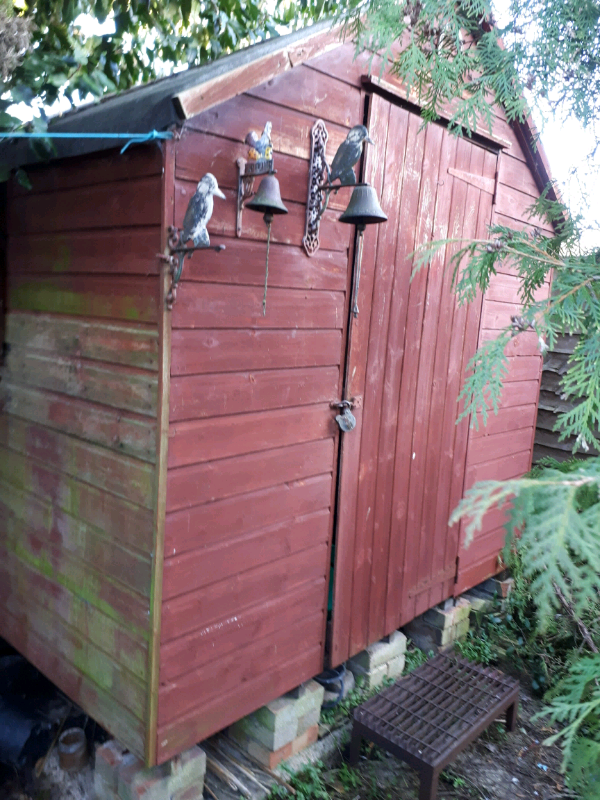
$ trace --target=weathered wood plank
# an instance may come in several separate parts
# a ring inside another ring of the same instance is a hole
[[[329,531],[329,514],[328,509],[306,513],[300,508],[301,516],[264,527],[262,522],[249,522],[232,531],[226,542],[217,541],[214,536],[203,542],[200,548],[181,555],[178,548],[176,554],[165,559],[163,595],[167,600],[188,592],[195,591],[212,583],[234,577],[241,571],[256,568],[327,542]]]
[[[517,276],[499,273],[491,277],[488,289],[486,290],[485,297],[486,301],[502,302],[514,305],[516,314],[520,306],[519,293],[522,282]],[[548,286],[545,284],[534,293],[534,299],[538,301],[542,300],[548,296]]]
[[[344,321],[344,294],[340,292],[271,288],[268,293],[266,316],[262,312],[263,287],[234,286],[219,284],[200,284],[184,282],[178,291],[178,297],[172,313],[174,328],[261,328],[293,328],[342,329]]]
[[[247,94],[277,105],[286,107],[349,128],[359,123],[361,112],[360,88],[342,87],[337,79],[310,69],[302,65],[285,75],[281,75],[248,90]]]
[[[126,365],[155,371],[157,367],[158,337],[156,326],[138,323],[130,324],[112,324],[104,322],[38,314],[22,313],[13,311],[6,316],[6,343],[50,353],[59,357],[76,357]]]
[[[45,193],[13,197],[9,211],[9,228],[12,235],[104,228],[115,228],[160,225],[161,189],[161,177],[154,176],[110,183],[81,186],[75,189],[56,191],[52,193],[53,200],[50,204]]]
[[[164,643],[205,627],[219,620],[224,620],[223,630],[236,624],[234,616],[244,609],[257,604],[265,604],[292,591],[302,585],[311,584],[316,592],[323,591],[328,570],[327,559],[328,548],[324,545],[319,546],[239,574],[225,580],[212,584],[210,594],[203,589],[183,595],[163,603],[161,638]]]
[[[67,234],[61,233],[10,235],[8,242],[8,257],[11,264],[18,264],[18,273],[31,274],[51,273],[66,274],[78,273],[87,274],[124,274],[157,275],[159,271],[159,262],[156,256],[160,242],[160,231],[158,227],[152,228],[145,227],[134,229],[113,229],[93,231],[75,231]]]
[[[61,393],[78,398],[156,418],[157,402],[157,373],[119,365],[104,364],[75,357],[66,358],[61,356],[41,354],[22,347],[12,346],[6,356],[4,367],[5,379],[10,382]]]
[[[93,444],[104,446],[116,451],[153,463],[156,456],[154,436],[155,424],[144,417],[127,414],[88,402],[44,391],[3,383],[3,388],[0,392],[4,412],[67,434],[73,435]]]
[[[48,609],[30,600],[29,596],[15,587],[15,591],[9,591],[8,596],[3,599],[3,611],[17,618],[22,615],[26,618],[28,631],[43,640],[50,640],[63,659],[74,668],[81,670],[93,684],[109,694],[120,704],[140,720],[144,720],[145,704],[144,682],[123,668],[108,654],[99,649],[77,630],[64,624],[61,618]]]
[[[93,445],[79,439],[39,425],[27,422],[17,417],[0,414],[0,444],[13,451],[42,462],[46,468],[56,470],[86,483],[93,487],[123,498],[131,503],[148,509],[152,508],[152,499],[154,488],[154,467],[137,459]],[[94,509],[94,515],[98,515],[98,509]]]
[[[333,366],[320,368],[306,368],[302,370],[277,370],[178,377],[171,380],[170,419],[174,421],[248,412],[334,401],[336,397],[340,368]]]
[[[520,333],[511,339],[504,351],[507,356],[529,356],[540,355],[540,344],[537,334],[533,331],[526,331]],[[485,342],[491,340],[498,338],[498,330],[480,329],[480,337],[479,346]]]
[[[327,474],[268,488],[199,506],[172,512],[167,515],[165,526],[165,557],[170,561],[165,566],[163,593],[168,598],[191,590],[185,581],[196,581],[196,560],[183,555],[186,551],[205,548],[223,540],[223,530],[228,532],[228,542],[252,530],[258,530],[317,511],[328,508],[330,503],[331,475]],[[241,561],[237,567],[244,568]]]
[[[335,415],[324,403],[316,406],[304,406],[292,410],[288,409],[251,413],[205,420],[176,423],[171,425],[169,454],[169,468],[237,455],[331,437],[336,433]]]
[[[262,131],[266,120],[273,122],[272,137],[275,153],[291,155],[307,161],[310,154],[311,129],[314,122],[314,116],[293,111],[250,96],[241,95],[220,105],[218,109],[213,109],[199,114],[185,124],[185,128],[229,138],[237,142],[243,142],[249,130]],[[329,134],[327,153],[330,160],[348,133],[347,128],[331,123],[327,125]]]
[[[511,383],[505,383],[503,387],[499,408],[508,408],[512,406],[528,404],[537,402],[539,391],[539,385],[538,380],[530,377],[530,379]]]
[[[115,145],[115,149],[105,152],[88,154],[84,156],[67,159],[58,164],[31,165],[27,167],[27,174],[31,184],[31,189],[21,186],[15,179],[11,184],[11,191],[14,196],[28,196],[34,194],[55,192],[103,183],[127,181],[152,175],[160,176],[162,169],[162,154],[158,148],[150,147],[132,147],[121,153],[122,145]]]
[[[164,726],[181,716],[194,704],[203,706],[215,698],[226,696],[238,689],[240,684],[247,685],[265,673],[264,666],[289,661],[294,655],[298,656],[298,642],[302,642],[302,651],[311,651],[317,649],[322,645],[320,640],[322,611],[315,615],[309,616],[292,626],[288,626],[252,643],[241,653],[233,653],[195,669],[161,686],[158,721],[159,727]],[[219,676],[219,681],[214,681],[215,671]]]
[[[465,484],[465,490],[469,488],[478,481],[491,480],[507,480],[513,478],[520,477],[531,468],[531,445],[527,449],[502,458],[470,466],[466,471]]]
[[[158,305],[158,283],[156,278],[140,276],[136,278],[103,276],[67,276],[63,275],[35,276],[11,273],[8,289],[8,307],[10,311],[30,311],[57,314],[76,315],[106,319],[142,322],[156,322]]]
[[[56,648],[55,643],[48,638],[38,637],[34,632],[29,631],[28,620],[23,614],[16,618],[7,613],[3,617],[0,623],[0,631],[6,640],[27,657],[29,661],[48,677],[69,697],[88,710],[89,714],[132,752],[141,757],[143,753],[144,725],[108,692],[102,690],[80,670],[66,662]]]
[[[509,153],[502,153],[499,163],[499,182],[506,186],[510,187],[530,196],[531,198],[536,199],[541,195],[533,176],[529,170],[524,166],[522,161],[515,157],[513,153]]]
[[[468,467],[484,462],[509,456],[513,453],[530,448],[532,439],[532,426],[528,426],[494,434],[489,434],[472,440],[469,447],[467,463]],[[510,409],[514,413],[515,409]]]
[[[173,330],[171,371],[173,376],[247,370],[311,367],[339,365],[341,360],[342,335],[340,330],[315,331],[311,330],[213,330],[188,330]]]
[[[534,380],[539,380],[542,366],[542,358],[541,354],[537,356],[509,356],[507,360],[508,366],[508,371],[505,380],[506,382]]]
[[[533,428],[535,424],[536,414],[536,405],[532,403],[509,407],[503,407],[499,409],[498,414],[490,414],[486,426],[480,425],[478,430],[472,429],[470,436],[472,440],[510,431],[514,431],[523,428]]]
[[[240,652],[255,640],[266,636],[280,628],[294,623],[323,609],[325,601],[324,585],[320,584],[316,592],[314,584],[306,584],[288,593],[284,596],[275,598],[264,605],[254,606],[236,613],[237,624],[223,626],[218,622],[184,636],[163,644],[161,648],[161,675],[164,682],[170,681],[194,668],[233,652]]]
[[[212,702],[194,707],[176,721],[158,729],[157,742],[158,760],[162,761],[179,753],[193,742],[200,741],[243,716],[248,714],[278,696],[288,691],[322,670],[322,645],[309,650],[303,650],[288,661],[277,661],[273,669],[267,672],[263,670],[255,680],[240,683],[230,694],[215,697]]]
[[[0,597],[4,603],[4,593],[15,590],[14,587],[27,587],[27,595],[31,602],[42,608],[47,606],[69,626],[77,630],[99,648],[112,656],[117,663],[143,681],[147,673],[147,643],[144,638],[148,633],[132,630],[128,625],[123,625],[103,613],[90,603],[74,594],[66,588],[37,571],[30,568],[20,560],[8,554],[0,565]]]
[[[218,460],[168,471],[167,510],[172,511],[221,499],[245,492],[254,491],[278,484],[291,482],[326,472],[333,472],[333,439],[325,439],[232,458]]]
[[[59,541],[65,546],[85,547],[92,544],[87,541],[90,536],[101,537],[101,543],[97,546],[134,548],[138,552],[129,554],[129,558],[139,558],[149,563],[152,542],[151,531],[153,519],[151,510],[133,504],[127,501],[107,494],[75,478],[67,477],[63,473],[49,469],[45,464],[0,446],[0,454],[3,461],[0,465],[0,477],[9,484],[23,492],[45,510],[43,516],[47,523],[47,532],[60,531]],[[58,508],[70,516],[70,520],[61,520]]]
[[[298,247],[304,235],[305,225],[305,204],[287,200],[286,206],[289,212],[285,215],[278,215],[272,224],[271,239],[272,243],[282,243]],[[323,250],[344,251],[348,249],[352,232],[350,226],[338,224],[339,212],[328,209],[321,218],[320,231],[321,246]],[[221,205],[217,206],[208,225],[209,232],[232,238],[236,236],[236,215],[237,191],[225,189],[226,202],[217,200]],[[260,214],[247,210],[243,214],[242,239],[262,242],[263,251],[266,255],[267,228]],[[186,181],[177,180],[175,188],[175,225],[181,228],[190,198],[196,190],[196,184]],[[226,251],[220,255],[226,258]],[[221,177],[216,175],[217,181]]]
[[[266,249],[264,243],[251,244],[245,239],[234,239],[212,234],[210,244],[226,246],[226,252],[205,251],[186,260],[183,273],[185,281],[195,281],[203,283],[221,283],[229,286],[240,284],[247,286],[264,286]],[[315,289],[334,291],[344,291],[346,287],[347,256],[345,252],[320,249],[311,259],[299,248],[273,242],[270,246],[269,263],[269,287],[285,287],[294,289]]]
[[[8,551],[33,570],[40,572],[54,582],[59,584],[77,596],[93,605],[105,615],[137,632],[146,630],[148,611],[148,600],[129,589],[121,583],[113,580],[90,565],[75,558],[67,551],[56,545],[48,547],[39,545],[30,547],[16,535],[13,543],[0,542],[3,554]],[[0,513],[7,527],[13,524],[14,514],[4,501],[0,507]],[[18,527],[16,523],[13,529],[17,532]],[[3,497],[5,490],[2,486]]]

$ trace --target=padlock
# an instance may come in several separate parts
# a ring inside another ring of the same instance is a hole
[[[339,426],[341,430],[345,432],[349,432],[353,430],[356,426],[356,419],[348,407],[345,407],[342,414],[336,415],[335,419]]]

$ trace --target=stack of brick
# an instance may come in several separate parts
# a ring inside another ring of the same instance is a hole
[[[145,768],[143,762],[127,751],[115,740],[110,740],[96,749],[94,787],[96,800],[202,800],[206,767],[206,755],[200,747],[195,746],[161,765],[151,768]]]
[[[304,749],[318,739],[318,723],[325,689],[312,679],[289,693],[264,706],[230,726],[228,734],[249,756],[270,769],[274,769],[279,763]]]
[[[470,624],[469,617],[471,609],[470,603],[464,598],[459,598],[455,602],[449,601],[439,606],[430,609],[404,627],[405,634],[424,652],[443,652],[451,649],[455,642],[465,638],[468,632]]]
[[[379,641],[373,644],[350,659],[345,666],[353,673],[359,685],[366,689],[372,689],[381,685],[386,678],[395,680],[402,674],[405,664],[406,636],[398,630]]]

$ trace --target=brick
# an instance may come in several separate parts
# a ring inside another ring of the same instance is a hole
[[[315,724],[301,735],[283,747],[276,751],[269,750],[245,735],[234,732],[230,729],[229,734],[251,757],[270,769],[274,769],[282,761],[294,755],[313,743],[318,740],[318,725]]]
[[[116,793],[118,788],[118,775],[122,760],[127,751],[117,740],[112,739],[96,747],[94,775],[101,779],[107,788]]]
[[[206,755],[201,748],[195,746],[183,753],[156,767],[146,768],[140,760],[134,757],[130,758],[131,753],[124,757],[119,771],[118,792],[120,800],[170,800],[178,794],[182,795],[191,788],[199,789],[203,787],[206,768]]]
[[[405,663],[405,654],[402,654],[393,659],[390,660],[387,665],[387,677],[391,679],[395,679],[401,676],[404,669]]]
[[[348,667],[353,673],[358,684],[362,680],[362,688],[369,690],[377,687],[381,685],[387,676],[387,663],[384,663],[371,670],[367,670],[355,663],[348,662]]]
[[[406,637],[399,631],[394,631],[393,633],[381,640],[370,645],[367,649],[362,651],[351,658],[348,665],[355,664],[365,670],[370,671],[388,662],[392,659],[404,653],[406,649]]]

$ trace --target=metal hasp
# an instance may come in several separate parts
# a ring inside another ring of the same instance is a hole
[[[372,741],[416,769],[421,778],[419,800],[435,800],[440,773],[463,749],[505,711],[507,731],[514,731],[516,725],[519,690],[519,683],[498,670],[481,666],[460,658],[439,655],[418,668],[409,675],[355,709],[350,750],[350,764],[356,764],[359,758],[362,737]]]
[[[355,318],[358,316],[358,295],[361,271],[361,267],[364,238],[364,232],[367,225],[374,224],[379,224],[387,220],[387,216],[381,208],[374,188],[365,183],[356,185],[354,189],[346,211],[341,215],[339,222],[356,225],[358,233],[358,241],[352,312]]]
[[[210,173],[206,173],[198,183],[196,190],[189,202],[184,218],[182,231],[170,225],[168,231],[169,235],[168,242],[170,254],[166,256],[161,254],[160,258],[168,263],[172,277],[171,284],[166,297],[166,303],[168,310],[172,309],[176,296],[176,288],[180,280],[186,255],[191,258],[192,253],[198,250],[211,248],[207,227],[213,212],[214,196],[226,199],[219,187],[216,178]],[[225,249],[224,244],[212,248],[218,251]],[[186,245],[190,239],[193,243],[192,248]]]
[[[328,205],[330,194],[345,186],[353,186],[357,183],[353,168],[359,161],[365,143],[373,144],[365,125],[357,125],[352,128],[337,150],[330,168],[327,163],[325,153],[328,133],[323,120],[316,120],[311,131],[311,151],[310,155],[308,191],[306,211],[305,234],[303,238],[303,246],[307,255],[312,256],[320,248],[319,231],[320,220]]]

